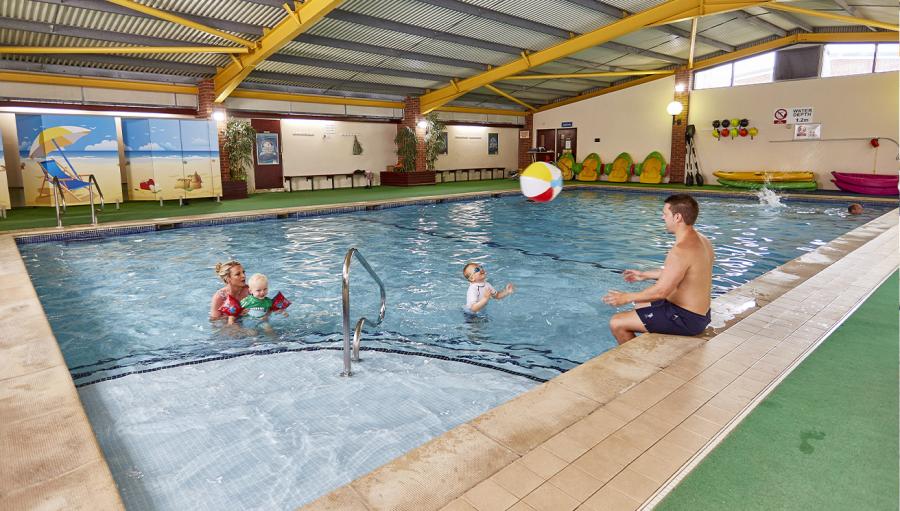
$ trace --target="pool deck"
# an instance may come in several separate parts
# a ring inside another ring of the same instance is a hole
[[[635,509],[654,502],[742,418],[754,405],[897,267],[898,226],[896,209],[877,219],[716,299],[714,309],[735,315],[701,338],[646,335],[596,358],[456,428],[303,508],[309,510],[331,509],[494,510]],[[0,296],[0,410],[0,509],[125,509],[16,245],[16,236],[80,232],[140,226],[177,227],[179,223],[217,218],[263,218],[349,206],[374,206],[379,201],[101,224],[96,229],[86,226],[18,231],[0,235]],[[499,191],[464,193],[456,197],[490,197]],[[394,204],[444,198],[426,196],[388,202]]]

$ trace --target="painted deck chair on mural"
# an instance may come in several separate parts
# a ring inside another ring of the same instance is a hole
[[[38,198],[49,197],[51,192],[47,187],[49,182],[52,186],[53,178],[57,178],[62,193],[68,192],[71,197],[76,200],[83,200],[75,195],[74,191],[91,186],[90,180],[82,180],[74,171],[68,172],[64,169],[53,159],[49,159],[38,162],[44,175],[38,194]]]

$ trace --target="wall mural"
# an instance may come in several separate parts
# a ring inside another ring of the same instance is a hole
[[[210,197],[221,195],[221,178],[219,162],[218,139],[215,121],[178,119],[123,119],[122,125],[125,148],[127,189],[129,200],[150,200]]]
[[[88,175],[94,175],[107,202],[122,201],[117,138],[114,117],[71,115],[16,115],[20,158],[23,164],[23,182],[25,206],[53,206],[52,177],[57,177],[60,183],[60,189],[67,204],[89,204]]]
[[[10,209],[11,205],[5,161],[2,139],[2,133],[0,133],[0,207],[6,209]]]

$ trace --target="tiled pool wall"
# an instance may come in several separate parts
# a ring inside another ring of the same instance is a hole
[[[0,507],[27,508],[50,502],[60,509],[124,509],[104,458],[80,402],[70,375],[17,248],[17,244],[67,240],[85,240],[167,229],[326,215],[417,205],[474,200],[519,194],[517,190],[506,191],[482,192],[391,201],[359,203],[336,206],[312,206],[223,215],[209,215],[161,220],[123,222],[94,227],[67,227],[63,229],[34,229],[0,235],[0,295],[5,297],[0,309],[0,408],[4,421],[0,426],[0,458],[5,460],[0,469]],[[644,336],[643,340],[611,351],[605,359],[631,355],[638,361],[649,356],[651,372],[639,371],[640,381],[660,370],[661,360],[651,361],[662,352],[667,364],[684,354],[686,347],[696,347],[700,339],[663,342],[653,336]],[[767,289],[767,276],[796,262],[793,261],[717,299],[739,302],[751,297],[757,302],[742,314],[748,314],[774,297],[757,292]],[[873,226],[891,215],[896,225],[896,210],[834,241],[857,246],[879,234]],[[576,185],[572,188],[660,195],[677,193],[673,190],[587,185]],[[551,413],[535,423],[548,432],[571,422],[564,416]],[[594,360],[560,376],[571,382],[592,372]],[[522,398],[540,410],[552,411],[540,397],[544,391],[534,390]],[[683,190],[698,195],[729,198],[753,196],[746,193],[705,192],[701,190]],[[490,478],[494,464],[509,461],[499,456],[471,474],[476,475],[487,470],[482,479]],[[849,199],[837,196],[788,198],[792,201],[820,202]],[[470,425],[465,425],[447,433],[445,437],[474,436]],[[481,454],[491,453],[493,449],[479,447],[477,438],[472,444],[464,443],[466,452],[475,448]],[[501,405],[484,416],[502,415]],[[457,492],[451,498],[460,495],[458,484],[445,487]],[[334,496],[325,496],[316,506],[332,501]],[[558,387],[557,378],[542,386]],[[891,204],[884,200],[870,200],[875,204]],[[648,343],[662,350],[644,349]],[[727,322],[726,327],[738,320],[739,316]]]

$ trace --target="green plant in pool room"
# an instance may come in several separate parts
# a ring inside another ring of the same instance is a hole
[[[445,149],[445,140],[442,135],[446,125],[439,119],[436,113],[432,112],[425,116],[426,126],[425,142],[426,162],[426,166],[427,170],[434,170],[435,163],[439,156]]]
[[[230,178],[235,181],[246,181],[248,170],[253,167],[253,152],[256,136],[256,131],[249,121],[231,118],[226,122],[223,149],[228,152],[229,172]]]
[[[396,169],[398,172],[414,172],[416,163],[417,151],[417,138],[415,132],[409,127],[404,127],[398,131],[395,137],[396,150],[399,160],[399,164]]]

